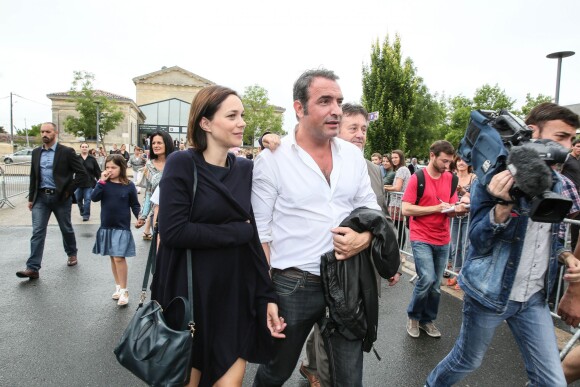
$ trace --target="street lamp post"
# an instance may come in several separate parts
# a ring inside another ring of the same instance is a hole
[[[576,53],[572,51],[561,51],[559,52],[555,52],[547,55],[546,57],[550,59],[558,59],[557,72],[556,90],[555,97],[555,104],[559,104],[560,81],[561,75],[561,67],[562,59],[568,57],[572,56]]]
[[[99,139],[100,121],[100,112],[99,110],[101,102],[99,101],[95,101],[96,107],[96,141],[97,151],[99,148]]]

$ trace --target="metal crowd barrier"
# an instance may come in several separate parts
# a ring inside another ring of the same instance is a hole
[[[449,262],[447,267],[445,273],[452,277],[456,277],[459,273],[469,246],[468,230],[469,228],[470,218],[469,214],[462,218],[451,218],[450,223],[451,242]],[[412,259],[413,255],[408,233],[407,218],[401,214],[401,200],[404,192],[390,192],[386,200],[389,207],[389,213],[393,221],[398,239],[399,249],[401,254]],[[563,265],[560,270],[554,298],[556,301],[551,309],[551,314],[554,318],[561,319],[557,313],[558,309],[558,303],[566,288],[566,283],[563,279],[565,268]],[[580,337],[580,329],[576,328],[570,328],[574,333],[573,337],[569,340],[560,353],[560,358],[563,359],[572,348],[575,343]],[[580,225],[580,220],[564,219],[564,223],[567,225],[565,241],[568,248],[570,247],[570,224]],[[411,283],[417,278],[416,274],[410,280]]]
[[[0,209],[5,205],[14,208],[14,206],[9,199],[22,194],[27,194],[29,189],[29,180],[31,164],[30,162],[21,163],[0,164]]]

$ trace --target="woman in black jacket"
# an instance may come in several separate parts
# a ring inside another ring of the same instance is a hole
[[[241,145],[245,124],[242,116],[244,109],[240,99],[233,90],[220,86],[210,86],[199,91],[192,102],[188,126],[188,140],[195,149],[173,153],[168,157],[160,183],[159,232],[161,241],[157,257],[157,265],[152,284],[152,297],[164,307],[176,296],[187,296],[187,248],[192,250],[194,299],[190,301],[194,310],[196,327],[191,360],[192,369],[190,385],[210,386],[215,385],[241,386],[247,361],[264,363],[269,360],[271,337],[283,338],[284,320],[278,317],[277,298],[269,274],[269,269],[258,236],[250,200],[253,163],[228,153],[229,148]],[[191,194],[194,181],[193,162],[197,167],[197,191],[194,199]]]

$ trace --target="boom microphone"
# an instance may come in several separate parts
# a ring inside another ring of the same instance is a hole
[[[514,178],[514,187],[518,189],[530,199],[539,196],[545,192],[550,191],[553,183],[550,169],[547,165],[541,158],[539,153],[534,148],[523,146],[517,146],[512,148],[507,159],[507,166]]]

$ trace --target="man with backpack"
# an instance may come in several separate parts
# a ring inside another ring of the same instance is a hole
[[[438,338],[442,335],[433,322],[437,316],[440,297],[440,284],[449,255],[450,233],[450,224],[447,216],[466,213],[467,209],[463,204],[457,204],[457,177],[446,170],[453,159],[455,151],[453,147],[449,142],[441,140],[432,144],[430,148],[430,160],[428,166],[419,172],[412,175],[402,199],[402,214],[410,218],[410,238],[416,270],[419,277],[413,292],[412,298],[407,310],[408,315],[407,332],[413,338],[419,337],[421,330],[425,331],[429,336]],[[455,204],[454,209],[450,208]]]

